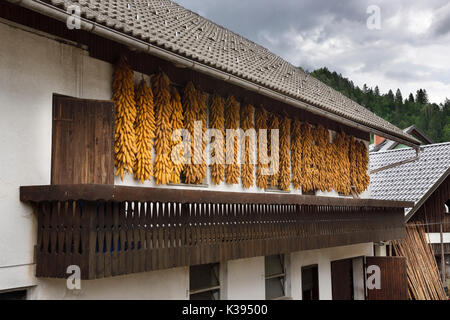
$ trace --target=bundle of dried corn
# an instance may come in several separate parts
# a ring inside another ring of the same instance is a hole
[[[364,143],[356,140],[352,137],[350,145],[350,171],[351,183],[355,188],[357,193],[361,193],[368,188],[370,182],[370,178],[367,172],[368,170],[368,152],[366,148]]]
[[[409,298],[412,300],[448,300],[441,282],[438,268],[430,246],[427,241],[425,232],[422,226],[414,224],[408,224],[406,230],[406,237],[401,240],[393,240],[393,248],[396,255],[406,257]]]
[[[349,195],[351,190],[350,175],[350,171],[349,150],[350,140],[348,136],[343,132],[337,134],[335,138],[332,146],[332,150],[335,156],[334,158],[335,160],[333,164],[334,171],[333,184],[334,184],[333,189],[342,194]]]
[[[226,182],[229,184],[239,184],[240,168],[238,162],[238,145],[239,141],[238,140],[239,136],[235,135],[232,137],[228,137],[228,131],[227,133],[227,146],[226,144],[227,152],[225,172]],[[226,104],[225,125],[226,129],[238,130],[239,126],[239,104],[232,95],[227,98]],[[228,150],[229,147],[228,142],[229,139],[232,139],[232,150]],[[232,155],[232,159],[228,159],[228,155]]]
[[[320,125],[315,131],[316,133],[317,158],[315,161],[318,175],[317,188],[322,191],[330,191],[333,189],[331,176],[333,173],[333,168],[331,163],[332,159],[330,156],[332,156],[330,144],[330,140],[329,131]]]
[[[199,112],[198,99],[197,93],[195,88],[192,82],[189,82],[184,89],[183,98],[183,102],[185,129],[189,131],[191,143],[190,154],[190,163],[185,165],[184,168],[185,182],[188,184],[195,184],[200,183],[202,175],[199,169],[200,169],[199,165],[201,164],[201,151],[202,145],[201,141],[195,141],[194,133],[195,123],[197,120]]]
[[[262,107],[255,110],[255,122],[257,137],[257,162],[256,183],[257,187],[263,189],[267,188],[268,184],[268,175],[263,173],[268,170],[268,165],[269,157],[268,159],[267,140],[267,134],[271,134],[267,132],[268,127],[267,123],[268,119],[268,112]],[[264,140],[261,134],[260,130],[266,130],[266,134]]]
[[[291,174],[290,169],[291,165],[290,156],[290,137],[291,119],[286,115],[284,115],[281,120],[280,139],[280,188],[283,190],[289,190],[291,181]]]
[[[312,165],[311,169],[313,189],[316,190],[321,190],[320,171],[320,167],[323,160],[322,157],[322,150],[320,149],[319,142],[321,138],[322,132],[318,126],[311,129],[312,136],[313,138],[313,142],[311,148],[311,155]]]
[[[271,165],[275,171],[269,178],[270,180],[270,186],[275,188],[279,186],[279,176],[280,172],[279,163],[280,156],[279,151],[279,142],[272,141],[271,132],[268,138],[268,151],[270,155],[271,161],[275,162],[279,166]],[[269,118],[269,131],[276,130],[279,132],[279,119],[277,115],[273,113],[270,113]]]
[[[220,132],[221,137],[217,137],[213,136],[211,139],[211,174],[212,183],[217,185],[224,181],[225,168],[224,164],[225,158],[225,132],[224,99],[216,94],[213,98],[210,108],[210,128],[213,129],[218,130],[217,134]]]
[[[291,137],[292,151],[291,159],[292,165],[292,181],[294,189],[300,189],[302,184],[302,170],[301,166],[302,166],[301,162],[302,158],[302,145],[301,128],[301,124],[298,118],[296,118],[293,123],[292,133]]]
[[[197,180],[197,184],[201,184],[203,182],[207,175],[206,150],[206,146],[207,142],[205,138],[207,129],[207,94],[199,89],[198,88],[197,93],[198,108],[197,121],[201,121],[202,129],[202,135],[197,137],[197,144],[200,148],[200,156],[199,160],[198,169],[199,176]]]
[[[155,120],[156,124],[155,139],[155,152],[156,156],[155,160],[154,175],[156,184],[166,184],[170,182],[172,170],[171,151],[171,144],[172,128],[171,119],[172,110],[170,87],[170,81],[166,74],[161,72],[152,78],[155,108]]]
[[[303,123],[301,129],[302,151],[301,167],[302,175],[302,191],[304,192],[313,191],[315,187],[314,181],[313,180],[315,176],[315,168],[313,155],[314,141],[311,128],[308,123]]]
[[[240,119],[241,123],[241,127],[245,134],[244,137],[244,148],[242,156],[241,177],[243,187],[247,189],[254,185],[254,167],[253,163],[255,139],[252,136],[252,129],[254,129],[254,108],[251,104],[246,104],[241,110],[241,114]]]
[[[134,96],[134,75],[126,60],[123,56],[118,62],[114,70],[112,87],[113,91],[113,99],[116,108],[115,113],[115,165],[117,169],[116,174],[120,176],[123,181],[124,173],[128,172],[133,173],[133,169],[135,165],[136,144],[136,140],[134,124],[136,117],[136,108]]]
[[[152,152],[153,144],[153,140],[155,136],[155,120],[154,111],[153,94],[151,90],[144,80],[142,80],[139,85],[136,92],[137,114],[135,126],[136,138],[136,145],[137,149],[135,166],[134,170],[135,178],[140,180],[143,184],[145,180],[149,180],[153,173]]]
[[[170,120],[173,133],[172,132],[171,154],[172,168],[170,180],[171,183],[178,184],[180,183],[180,175],[183,169],[184,165],[183,149],[179,147],[182,140],[181,131],[183,128],[183,122],[184,118],[183,114],[183,110],[181,102],[181,98],[177,90],[173,87],[171,96],[172,112]]]

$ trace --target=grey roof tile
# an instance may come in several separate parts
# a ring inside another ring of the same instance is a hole
[[[371,181],[370,187],[371,193],[371,197],[375,199],[412,201],[417,203],[450,167],[450,142],[445,143],[425,145],[420,153],[419,160],[411,162],[382,171],[370,175]],[[369,161],[371,170],[393,163],[412,158],[416,155],[415,150],[411,148],[395,149],[395,150],[372,152],[369,155]]]
[[[82,9],[82,15],[88,19],[115,29],[192,59],[274,90],[301,101],[312,104],[322,109],[356,122],[381,131],[407,140],[411,142],[418,143],[416,139],[368,110],[295,67],[286,61],[259,45],[182,7],[174,2],[167,0],[142,0],[128,1],[106,0],[99,1],[91,0],[48,0],[54,5],[66,9],[70,5],[80,5]]]

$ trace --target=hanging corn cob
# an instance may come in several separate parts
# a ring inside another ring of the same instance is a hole
[[[343,131],[337,134],[334,140],[332,149],[335,155],[335,161],[333,167],[335,168],[334,185],[333,189],[340,193],[347,195],[350,194],[351,187],[350,178],[350,173],[349,150],[350,140]]]
[[[127,64],[126,58],[122,57],[119,61],[114,71],[112,84],[113,94],[112,98],[115,103],[116,110],[115,115],[115,157],[116,175],[120,175],[123,182],[124,173],[128,172],[132,173],[135,166],[136,140],[134,124],[136,117],[136,107],[134,97],[134,77],[133,72]]]
[[[211,177],[213,184],[217,185],[224,181],[225,169],[225,133],[224,126],[225,128],[224,105],[224,99],[218,95],[214,95],[210,108],[210,128],[218,130],[222,136],[221,141],[216,141],[214,136],[211,140],[211,146],[214,142],[218,144],[214,150],[214,147],[211,151],[211,155],[212,159],[214,159],[211,165]]]
[[[315,186],[313,182],[314,176],[314,166],[313,157],[312,153],[313,153],[314,142],[310,126],[307,123],[303,123],[301,128],[302,144],[303,145],[302,152],[301,168],[302,174],[302,192],[306,192],[313,191]]]
[[[172,131],[173,129],[171,144],[171,154],[172,167],[170,179],[170,183],[179,184],[180,182],[180,175],[183,169],[184,158],[183,157],[183,150],[177,150],[176,147],[182,140],[181,132],[176,130],[183,130],[183,110],[181,102],[181,98],[177,90],[173,87],[171,97],[172,113],[170,119],[171,125]],[[175,149],[176,153],[172,153]]]
[[[152,78],[154,95],[155,113],[155,122],[156,126],[155,135],[155,152],[156,154],[154,170],[154,175],[156,184],[166,184],[170,182],[172,170],[171,153],[171,142],[172,128],[170,119],[172,113],[172,109],[170,89],[170,81],[166,74],[161,72]]]
[[[268,125],[267,126],[268,117],[268,113],[262,106],[255,111],[255,122],[257,137],[257,162],[256,183],[257,187],[263,189],[267,188],[268,184],[268,175],[262,173],[268,169],[268,161],[269,161],[267,149],[267,133]],[[262,138],[260,134],[259,130],[266,130],[266,139],[263,141],[261,141]],[[267,159],[262,159],[261,155],[262,156]],[[264,142],[264,145],[261,143]],[[262,149],[259,148],[262,147]]]
[[[254,147],[255,141],[251,139],[251,137],[246,135],[244,142],[243,159],[243,163],[241,169],[241,178],[244,189],[245,187],[247,189],[254,185],[254,164],[253,166]],[[241,127],[244,133],[248,130],[254,129],[254,108],[251,104],[246,104],[241,110],[240,123],[241,121]]]
[[[240,170],[238,162],[238,137],[234,136],[233,139],[233,159],[226,159],[226,163],[225,172],[226,183],[231,184],[238,184],[239,182]],[[230,129],[237,130],[239,127],[239,104],[232,95],[228,97],[226,102],[225,125],[226,129]]]
[[[292,167],[292,181],[294,189],[300,189],[302,185],[302,162],[301,164],[302,158],[302,145],[301,128],[301,124],[298,118],[296,118],[293,123],[292,134],[291,139],[292,149],[291,153],[292,153],[291,157]]]
[[[198,137],[197,145],[200,148],[198,169],[199,175],[196,182],[197,184],[201,184],[207,176],[206,151],[206,139],[203,138],[206,136],[207,124],[207,94],[199,89],[198,88],[197,93],[198,108],[197,121],[201,121],[202,125],[202,135]]]
[[[365,144],[361,141],[360,140],[359,146],[360,162],[361,182],[361,186],[358,192],[360,193],[367,189],[369,187],[370,183],[370,177],[368,173],[369,163],[369,158],[368,151]]]
[[[321,133],[318,127],[316,127],[311,129],[311,133],[313,138],[313,141],[311,150],[312,168],[311,166],[313,190],[319,190],[321,189],[320,180],[320,171],[319,166],[322,160],[322,156],[321,151],[318,144],[319,142]]]
[[[185,182],[188,184],[195,184],[200,174],[197,171],[197,167],[194,163],[194,128],[195,122],[197,118],[198,110],[197,94],[194,86],[192,82],[189,82],[184,89],[183,96],[183,106],[185,123],[185,127],[188,131],[190,135],[190,140],[191,145],[190,152],[190,163],[185,165],[184,168]]]
[[[350,172],[351,182],[355,189],[357,193],[360,193],[367,189],[370,182],[370,179],[367,173],[368,165],[368,161],[367,150],[363,142],[357,141],[352,137],[350,144]]]
[[[269,150],[271,160],[279,164],[279,157],[280,159],[279,149],[279,145],[272,143],[271,137],[271,133],[269,134],[268,143],[268,152]],[[273,113],[271,113],[269,117],[269,131],[274,130],[279,130],[279,120],[278,116]],[[279,177],[280,169],[279,171],[279,166],[278,164],[278,168],[273,168],[277,171],[270,175],[270,186],[275,188],[279,186]]]
[[[151,90],[144,80],[142,80],[139,85],[136,94],[137,115],[135,124],[136,140],[136,147],[137,149],[135,166],[134,170],[135,178],[140,180],[143,184],[145,180],[149,180],[153,173],[152,152],[153,144],[153,140],[155,136],[155,120],[154,113],[153,94]]]
[[[280,188],[283,190],[289,190],[290,186],[291,178],[290,166],[291,168],[290,153],[290,133],[291,121],[287,115],[284,115],[281,120],[280,137]]]
[[[330,176],[332,173],[332,167],[330,166],[329,159],[330,150],[329,147],[330,143],[329,138],[329,131],[320,125],[315,130],[316,134],[316,138],[317,156],[316,165],[318,177],[318,183],[316,186],[318,190],[325,191],[331,191],[332,189],[331,180]]]

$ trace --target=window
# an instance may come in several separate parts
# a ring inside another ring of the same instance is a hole
[[[12,291],[0,292],[0,300],[26,300],[27,294],[27,290],[18,290],[16,291]]]
[[[301,271],[302,291],[302,300],[319,300],[319,290],[318,269],[318,265],[312,265],[310,266],[302,267]]]
[[[220,266],[219,262],[214,264],[208,264],[193,266],[190,267],[190,292],[189,292],[191,300],[220,300],[220,279],[219,274]]]
[[[285,297],[285,280],[286,276],[285,272],[284,255],[275,255],[271,256],[265,256],[265,287],[266,299],[275,299]]]

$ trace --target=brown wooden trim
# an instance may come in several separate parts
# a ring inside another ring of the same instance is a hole
[[[293,204],[316,205],[342,206],[351,207],[377,207],[400,208],[411,207],[415,204],[412,202],[369,199],[357,199],[303,195],[289,194],[228,192],[201,190],[176,189],[145,187],[137,187],[91,184],[78,184],[76,185],[59,185],[25,186],[20,187],[20,200],[26,202],[81,200],[94,201],[100,200],[107,201],[153,201],[187,203],[211,203],[234,204]]]

